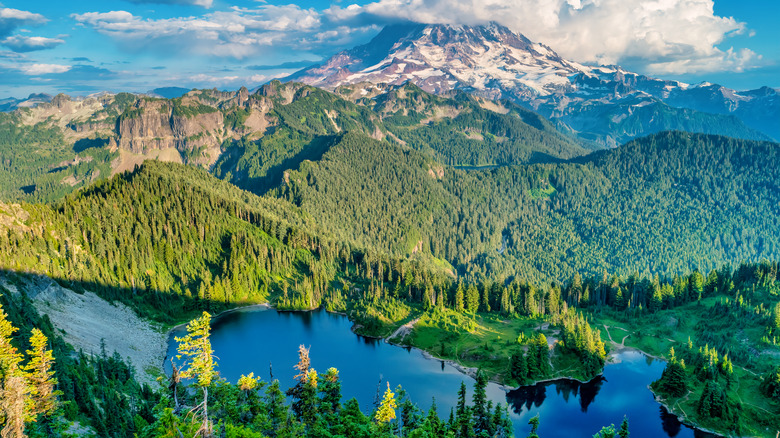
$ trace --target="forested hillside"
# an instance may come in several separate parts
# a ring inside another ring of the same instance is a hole
[[[75,189],[86,186],[101,177],[110,176],[111,162],[117,155],[115,151],[111,151],[103,147],[107,141],[98,138],[84,139],[77,143],[68,141],[59,129],[42,123],[31,126],[21,123],[19,115],[0,113],[0,200],[23,199],[33,202],[50,201],[60,198]]]
[[[537,114],[509,101],[494,102],[458,92],[449,98],[429,94],[410,82],[400,87],[393,88],[375,97],[372,101],[358,100],[372,106],[374,110],[381,115],[384,125],[403,142],[411,147],[431,154],[433,158],[442,163],[454,166],[477,166],[547,161],[585,155],[588,151],[579,142],[558,132],[550,122]],[[345,93],[351,88],[335,89],[335,93]]]
[[[259,301],[267,297],[269,287],[294,274],[298,265],[307,266],[306,272],[316,272],[317,259],[310,251],[320,248],[319,243],[307,230],[310,222],[297,210],[280,201],[266,200],[244,192],[195,168],[148,161],[140,170],[101,182],[50,207],[46,205],[23,206],[3,205],[4,232],[0,234],[2,253],[2,268],[44,274],[94,291],[111,300],[118,299],[162,317],[196,309],[198,302],[219,307],[242,301]]]
[[[297,168],[304,160],[318,160],[341,134],[353,132],[425,152],[438,161],[455,165],[513,164],[573,158],[587,152],[578,142],[560,133],[548,122],[536,114],[506,102],[493,102],[461,94],[449,98],[435,97],[412,85],[379,87],[370,98],[354,90],[341,90],[336,94],[306,85],[273,81],[250,94],[245,88],[234,92],[195,89],[184,96],[168,99],[125,93],[78,99],[59,94],[49,103],[0,115],[0,162],[3,172],[0,199],[52,202],[101,178],[132,169],[146,159],[180,162],[208,169],[218,177],[257,194],[263,194],[281,183],[285,170]]]
[[[618,272],[671,275],[697,268],[708,270],[719,264],[777,257],[780,251],[778,213],[778,168],[773,165],[780,151],[777,144],[669,131],[640,139],[614,150],[601,152],[568,163],[508,166],[485,170],[463,170],[440,165],[423,154],[356,135],[346,135],[317,162],[308,162],[287,177],[281,194],[314,216],[326,230],[363,246],[402,255],[423,251],[450,262],[459,272],[487,278],[517,277],[537,280],[570,278],[574,273],[595,274]]]
[[[434,351],[440,356],[483,369],[490,379],[516,384],[565,375],[588,379],[601,371],[606,355],[604,339],[593,321],[617,320],[621,325],[647,324],[664,337],[662,320],[668,312],[699,314],[696,306],[729,315],[754,315],[747,336],[751,347],[734,348],[737,337],[715,336],[698,322],[694,341],[708,353],[714,348],[751,373],[770,372],[766,360],[753,358],[750,348],[777,350],[775,314],[778,274],[776,263],[709,270],[720,262],[774,255],[777,211],[777,145],[682,133],[666,133],[632,142],[623,149],[604,152],[573,162],[500,167],[488,170],[463,170],[441,165],[422,152],[350,132],[332,136],[332,144],[318,161],[301,161],[299,170],[284,172],[283,184],[262,198],[191,166],[150,161],[134,171],[97,183],[52,204],[1,204],[0,267],[9,275],[45,274],[73,288],[95,291],[106,299],[123,301],[146,316],[169,324],[204,310],[216,311],[245,303],[269,301],[284,309],[306,309],[320,306],[347,314],[365,334],[385,337],[410,320],[418,321],[411,335],[396,341]],[[98,427],[132,429],[106,420],[109,412],[74,394],[65,416],[106,423]],[[120,370],[110,378],[128,381],[120,363],[104,358],[80,357],[69,365],[79,370],[101,365]],[[542,320],[556,326],[558,345],[550,351],[545,337],[534,329]],[[754,405],[772,410],[773,385]],[[150,401],[156,396],[128,383],[126,392]],[[133,431],[153,423],[147,405],[141,417]],[[717,427],[753,427],[727,416]],[[745,388],[758,388],[760,381],[740,373]],[[661,273],[661,277],[628,275],[635,272]],[[464,351],[452,348],[453,343],[472,346]],[[706,243],[722,235],[722,246]],[[702,267],[686,277],[674,274]],[[502,356],[495,356],[494,345],[501,345]]]

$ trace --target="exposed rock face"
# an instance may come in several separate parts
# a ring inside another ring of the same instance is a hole
[[[121,93],[117,95],[106,94],[85,98],[74,98],[61,94],[34,108],[20,109],[18,113],[22,122],[29,125],[44,123],[61,128],[67,139],[74,141],[81,139],[98,137],[106,139],[106,145],[113,150],[125,151],[124,160],[117,160],[117,167],[128,167],[120,163],[164,158],[168,161],[177,161],[208,167],[217,161],[222,152],[222,146],[225,141],[236,140],[246,136],[256,139],[263,136],[275,119],[267,115],[277,105],[287,104],[300,97],[302,85],[293,86],[277,83],[252,94],[244,87],[236,92],[222,92],[215,89],[192,91],[177,99],[164,99]]]
[[[147,154],[150,150],[176,149],[186,156],[191,156],[194,163],[209,165],[211,160],[206,157],[192,156],[194,151],[204,152],[208,156],[214,155],[212,149],[219,149],[224,137],[224,117],[222,112],[211,106],[193,107],[199,110],[188,110],[189,106],[183,106],[184,110],[176,114],[175,106],[171,101],[140,99],[135,106],[117,119],[116,128],[118,147],[136,154]]]

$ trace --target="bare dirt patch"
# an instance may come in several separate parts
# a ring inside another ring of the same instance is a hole
[[[115,351],[132,364],[136,371],[136,376],[140,382],[153,384],[157,375],[161,373],[167,349],[167,337],[161,328],[154,327],[152,323],[137,316],[133,310],[121,303],[112,304],[91,292],[80,294],[66,288],[47,278],[42,278],[28,292],[37,310],[43,314],[47,314],[66,342],[78,349],[83,349],[85,353],[100,354],[102,339],[109,356]]]
[[[155,159],[160,161],[182,163],[182,157],[178,150],[172,148],[151,150],[146,154],[135,154],[124,149],[120,148],[119,151],[120,155],[112,164],[112,176],[127,171],[132,171],[136,166],[140,166],[145,160],[151,159]]]
[[[479,105],[484,109],[497,113],[502,114],[507,114],[509,111],[509,109],[498,103],[485,99],[480,98],[478,101]]]

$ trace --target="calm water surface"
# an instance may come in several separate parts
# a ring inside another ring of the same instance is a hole
[[[426,411],[435,397],[440,417],[445,420],[456,403],[458,387],[464,380],[471,391],[474,380],[441,361],[426,359],[418,350],[402,348],[356,335],[350,331],[351,324],[346,317],[321,311],[307,312],[281,312],[255,307],[227,313],[212,321],[212,342],[221,376],[235,383],[240,375],[252,372],[266,380],[273,374],[284,388],[292,386],[298,346],[302,344],[311,348],[312,367],[322,374],[331,366],[340,370],[344,400],[355,396],[364,412],[371,412],[378,384],[381,379],[383,391],[388,381],[393,389],[400,384],[419,407]],[[661,374],[665,365],[632,350],[617,354],[618,363],[606,365],[603,376],[585,384],[568,381],[560,381],[521,388],[507,393],[494,383],[488,386],[488,396],[493,402],[508,406],[517,437],[526,437],[529,430],[527,420],[538,414],[541,420],[539,434],[545,438],[566,437],[591,437],[603,426],[611,424],[619,425],[625,414],[629,419],[632,438],[679,437],[701,437],[708,436],[684,426],[655,402],[647,386]],[[183,327],[172,333],[169,345],[169,357],[175,353],[174,336],[181,336],[186,332]]]

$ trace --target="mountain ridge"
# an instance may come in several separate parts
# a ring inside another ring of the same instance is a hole
[[[742,138],[765,140],[780,137],[780,96],[777,90],[768,87],[742,92],[707,83],[691,85],[676,81],[663,80],[627,71],[618,66],[590,66],[563,59],[554,50],[496,23],[482,26],[407,24],[388,25],[369,43],[338,53],[324,62],[294,73],[283,80],[294,80],[329,89],[366,82],[400,85],[408,80],[433,94],[445,94],[458,90],[493,99],[510,99],[547,117],[583,138],[608,147],[615,146],[636,137],[661,130],[685,128],[668,121],[660,130],[635,133],[628,127],[609,125],[616,112],[627,116],[634,108],[663,103],[674,109],[685,109],[703,112],[697,118],[711,117],[707,133],[717,133],[717,127],[727,121],[717,116],[734,115],[748,128]],[[689,117],[689,112],[680,111],[676,118],[684,120]]]
[[[245,87],[233,93],[214,90],[193,90],[180,97],[169,99],[123,93],[78,99],[59,94],[48,103],[0,114],[0,155],[6,160],[1,168],[8,171],[4,193],[14,193],[13,199],[31,193],[38,199],[46,200],[105,176],[132,169],[147,159],[179,162],[204,167],[244,188],[260,193],[281,183],[284,171],[307,159],[316,159],[331,138],[349,131],[363,132],[371,138],[404,144],[411,148],[430,150],[435,159],[448,164],[475,165],[521,163],[545,157],[552,159],[568,159],[588,152],[578,142],[558,132],[554,126],[536,114],[518,106],[475,99],[470,96],[439,97],[431,95],[412,85],[376,88],[370,98],[355,90],[340,89],[336,94],[305,84],[272,82],[251,93]],[[24,153],[23,144],[35,153]]]

